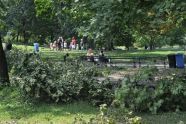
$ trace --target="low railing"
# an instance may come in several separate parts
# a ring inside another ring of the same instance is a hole
[[[163,66],[165,69],[168,64],[168,60],[167,57],[142,57],[144,56],[138,57],[128,57],[112,56],[105,56],[105,58],[109,61],[106,61],[103,63],[117,66],[131,66],[135,68],[137,67],[148,66]],[[99,63],[101,62],[102,63],[100,60],[100,56],[81,56],[80,59],[83,60],[90,62]]]

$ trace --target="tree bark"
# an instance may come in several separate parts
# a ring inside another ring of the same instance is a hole
[[[154,43],[151,41],[149,45],[150,46],[150,50],[154,50]]]
[[[18,43],[19,39],[19,31],[17,33],[16,40]]]
[[[53,33],[51,33],[51,44],[53,41],[53,37],[54,39]]]
[[[23,38],[24,42],[23,40],[24,44],[28,44],[28,43],[27,39],[28,41],[27,37],[26,26],[26,22],[25,18],[23,18],[22,23],[23,29],[23,33],[22,31],[23,35]]]
[[[6,58],[5,53],[2,46],[1,34],[0,36],[0,84],[9,84],[9,80],[8,69]]]

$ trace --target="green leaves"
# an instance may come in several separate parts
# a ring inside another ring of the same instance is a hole
[[[113,99],[113,95],[114,91],[112,89],[113,85],[109,80],[99,83],[93,78],[99,74],[98,70],[92,65],[87,64],[79,62],[78,66],[76,61],[69,62],[65,63],[49,61],[42,61],[38,55],[34,55],[32,54],[28,55],[20,52],[20,51],[15,52],[11,51],[11,54],[6,57],[10,58],[8,59],[11,63],[10,69],[12,69],[11,74],[12,79],[11,80],[11,84],[18,87],[25,97],[27,98],[44,101],[57,102],[66,103],[71,102],[77,100],[83,100],[90,101],[94,105],[99,105],[103,103],[110,104]],[[16,57],[17,63],[11,61],[16,59],[13,57]]]
[[[122,103],[123,101],[124,106],[131,109],[135,111],[149,111],[155,114],[160,111],[169,111],[186,110],[186,84],[185,77],[186,73],[185,70],[176,70],[166,69],[162,71],[156,70],[158,69],[148,68],[144,68],[134,75],[129,77],[128,80],[124,80],[122,87],[117,90],[116,93],[116,99],[120,101]]]
[[[52,0],[34,0],[36,11],[36,15],[41,17],[48,18],[52,18],[53,14],[52,16],[53,7],[53,3]]]

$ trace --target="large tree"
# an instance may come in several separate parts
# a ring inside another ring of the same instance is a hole
[[[151,0],[140,0],[137,10],[137,14],[138,13],[135,17],[135,22],[133,26],[134,33],[134,37],[135,37],[137,42],[141,43],[142,45],[146,44],[147,45],[152,49],[159,45],[163,45],[171,43],[172,45],[177,44],[181,44],[182,41],[177,39],[179,41],[173,40],[175,36],[178,37],[182,37],[183,33],[183,28],[184,28],[183,24],[185,19],[186,19],[185,14],[186,16],[186,3],[182,0],[171,0],[163,1],[159,0],[155,1]],[[174,42],[170,42],[170,40],[172,41]]]
[[[28,36],[38,37],[42,39],[50,36],[52,40],[56,36],[62,35],[66,38],[70,38],[74,35],[81,37],[85,37],[89,39],[93,39],[92,42],[100,46],[105,46],[111,49],[115,45],[124,45],[128,48],[133,45],[134,42],[139,44],[142,46],[146,44],[152,48],[158,45],[163,45],[166,43],[175,44],[168,39],[173,39],[178,40],[173,36],[182,36],[185,32],[184,25],[181,24],[185,21],[185,2],[182,0],[168,0],[164,1],[160,0],[96,0],[89,1],[91,0],[10,0],[8,1],[4,0],[4,2],[8,3],[7,16],[8,28],[9,30],[13,29],[17,31],[17,34],[25,37],[31,38]],[[159,42],[163,39],[164,42]],[[180,33],[177,32],[178,29]]]
[[[1,34],[0,32],[0,84],[2,84],[9,83],[9,79],[8,70],[6,58],[2,45],[2,41]],[[1,15],[0,13],[0,17],[3,17],[3,11],[4,7],[2,1],[0,1],[0,9],[1,7],[0,11]],[[0,26],[1,24],[0,29],[0,31],[3,30],[1,29],[3,24],[2,25],[3,21],[0,19]]]
[[[9,79],[8,70],[6,58],[2,45],[1,34],[0,37],[0,83],[2,84],[9,83]]]

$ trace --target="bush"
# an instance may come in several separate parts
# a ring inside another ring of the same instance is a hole
[[[106,81],[99,83],[93,78],[100,74],[97,69],[93,66],[87,66],[83,63],[75,61],[64,63],[60,62],[42,61],[38,55],[30,54],[23,54],[22,58],[19,64],[16,63],[12,68],[11,75],[11,79],[12,85],[18,86],[26,98],[34,98],[35,100],[55,102],[60,102],[65,103],[70,102],[76,100],[88,100],[95,105],[98,105],[104,103],[108,104],[112,102],[114,94],[114,92],[112,89],[112,84],[110,81]]]
[[[22,60],[23,60],[26,53],[26,52],[20,50],[15,48],[12,49],[14,50],[8,51],[6,52],[6,56],[8,65],[8,69],[9,71],[12,70],[13,66],[19,66],[20,65]]]
[[[90,84],[89,85],[89,89],[88,87],[89,91],[88,90],[89,98],[89,102],[90,100],[92,104],[95,105],[105,104],[106,103],[110,105],[112,102],[114,98],[114,90],[113,88],[114,86],[112,82],[109,81],[111,80],[106,80],[100,83],[95,82]]]
[[[108,109],[106,104],[104,104],[100,106],[100,112],[96,117],[92,118],[88,121],[84,120],[82,116],[76,117],[74,121],[74,124],[142,124],[142,120],[141,117],[135,116],[130,112],[125,109],[123,109],[109,108]]]
[[[116,94],[116,99],[117,99],[123,103],[125,107],[129,108],[135,111],[145,112],[149,111],[153,113],[156,113],[160,111],[178,111],[182,110],[182,111],[186,110],[186,74],[185,70],[170,70],[172,69],[162,70],[158,71],[158,69],[148,68],[146,68],[141,70],[136,74],[130,77],[129,77],[125,80],[123,80],[122,87],[117,90],[115,94]]]

